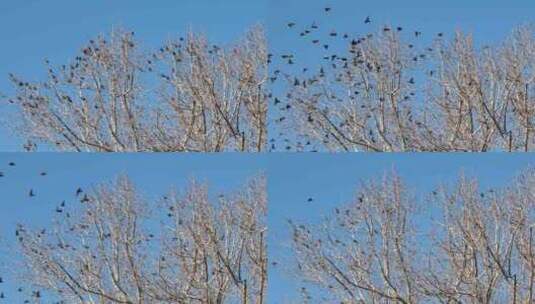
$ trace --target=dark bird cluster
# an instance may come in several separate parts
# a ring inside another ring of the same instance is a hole
[[[316,142],[320,145],[328,145],[333,142],[339,144],[349,140],[345,135],[346,129],[350,129],[354,122],[342,119],[335,115],[331,118],[330,108],[346,103],[357,104],[362,111],[371,113],[377,109],[366,105],[364,99],[373,96],[380,102],[386,102],[388,98],[376,93],[378,85],[362,78],[374,79],[383,73],[391,73],[392,69],[401,69],[402,62],[392,62],[401,67],[394,67],[389,63],[383,62],[376,56],[369,56],[370,48],[380,41],[402,41],[406,38],[408,43],[402,45],[408,48],[407,57],[415,65],[425,64],[435,50],[431,47],[418,48],[416,43],[410,43],[424,34],[418,29],[411,30],[401,25],[392,25],[380,26],[371,32],[358,34],[349,32],[355,29],[326,28],[325,24],[333,23],[329,19],[337,17],[331,6],[325,6],[323,18],[304,23],[303,29],[296,31],[292,30],[299,27],[295,21],[287,21],[288,33],[293,36],[298,34],[297,43],[303,42],[307,55],[302,57],[304,51],[293,51],[286,49],[284,54],[274,54],[282,60],[271,60],[274,55],[270,54],[270,63],[278,66],[271,68],[270,82],[278,87],[279,81],[284,90],[275,90],[267,96],[276,107],[275,122],[280,131],[278,138],[270,138],[269,143],[270,151],[283,150],[305,151],[316,152],[318,147],[310,142]],[[409,102],[417,99],[415,90],[419,78],[412,74],[399,72],[403,90],[398,90],[396,97],[400,102]],[[290,135],[296,121],[300,124],[302,119],[304,129],[308,123],[311,129],[328,129],[333,131],[326,132],[321,143],[306,132]],[[364,31],[369,31],[375,21],[370,15],[363,19]],[[314,56],[316,51],[319,55],[317,59],[304,64],[299,58]],[[372,143],[377,142],[379,135],[370,130],[368,137]],[[435,71],[428,70],[428,75],[434,76]],[[436,36],[440,39],[444,35],[441,31]],[[367,114],[367,118],[371,120],[372,116]],[[413,122],[409,112],[409,121]],[[350,90],[345,89],[351,84]]]

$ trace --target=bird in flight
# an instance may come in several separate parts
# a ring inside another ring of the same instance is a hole
[[[84,194],[84,196],[81,201],[82,203],[87,202],[89,202],[90,201],[88,196],[86,195],[88,194]]]
[[[76,196],[78,196],[84,191],[80,188],[78,188],[76,191]]]
[[[331,11],[331,8],[330,7],[326,7],[325,6],[324,11],[327,12]]]
[[[367,16],[364,22],[366,24],[372,23],[371,22],[371,20],[369,16]]]
[[[35,195],[34,191],[32,190],[34,189],[30,189],[29,194],[30,197],[34,197]]]

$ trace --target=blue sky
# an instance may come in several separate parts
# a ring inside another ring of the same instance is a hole
[[[31,80],[41,80],[45,72],[44,57],[59,66],[74,57],[85,42],[100,33],[107,33],[115,26],[134,30],[138,39],[148,47],[152,47],[191,28],[205,33],[216,42],[227,42],[239,37],[252,24],[263,23],[266,27],[271,48],[279,52],[298,51],[300,56],[296,60],[298,64],[310,65],[310,60],[318,58],[307,43],[303,43],[295,33],[289,34],[286,25],[288,21],[297,22],[296,30],[315,21],[326,31],[333,29],[359,34],[373,30],[384,24],[401,25],[408,30],[417,28],[424,32],[424,39],[439,31],[451,34],[455,29],[463,29],[475,33],[480,41],[489,42],[501,40],[514,26],[532,21],[535,16],[535,2],[528,0],[475,0],[467,1],[459,0],[437,1],[411,0],[404,1],[390,0],[361,1],[353,0],[200,0],[160,0],[155,2],[135,0],[124,0],[106,1],[102,0],[82,1],[56,0],[52,1],[26,0],[1,0],[0,5],[0,40],[2,44],[0,60],[0,94],[8,95],[14,91],[7,79],[7,74],[11,72]],[[20,151],[21,141],[8,131],[5,126],[0,126],[0,151]],[[0,117],[14,114],[9,109],[0,105]],[[373,19],[372,25],[366,27],[362,22],[368,14]],[[333,7],[328,16],[322,11],[325,6]]]
[[[527,24],[535,20],[535,1],[525,0],[456,0],[436,1],[414,0],[378,0],[370,1],[348,0],[270,0],[266,24],[269,44],[275,56],[271,70],[292,71],[292,75],[301,77],[301,70],[305,67],[309,68],[308,77],[316,73],[321,65],[328,66],[322,58],[326,55],[347,53],[347,41],[339,37],[345,32],[352,38],[379,31],[386,25],[394,27],[401,26],[406,39],[418,46],[426,46],[435,38],[437,33],[443,32],[445,39],[450,39],[457,30],[474,34],[476,45],[499,43],[509,34],[514,27]],[[285,91],[281,91],[282,84],[279,80],[274,86],[274,95],[283,101],[280,107],[284,106]],[[314,23],[320,27],[304,38],[299,36],[300,32]],[[294,65],[290,67],[279,56],[283,54],[294,54]],[[285,144],[281,142],[277,131],[270,134],[270,138],[274,137],[278,139],[277,150],[285,150]],[[415,30],[422,31],[422,35],[416,43],[413,34]],[[272,117],[279,118],[279,112],[272,106],[270,110]],[[329,33],[334,30],[340,35],[330,38]],[[371,19],[371,24],[363,24],[368,15]],[[289,30],[288,22],[294,22],[295,26]],[[326,42],[329,46],[328,51],[321,48]],[[330,7],[332,11],[325,13],[324,7]],[[312,44],[313,39],[319,39],[320,43]],[[274,124],[271,129],[279,130]]]
[[[492,0],[475,0],[467,1],[459,0],[437,1],[413,0],[402,1],[390,0],[361,1],[349,0],[321,0],[317,1],[297,0],[270,0],[267,16],[267,25],[270,44],[273,49],[281,51],[298,49],[304,55],[313,51],[310,43],[302,43],[300,37],[294,34],[315,21],[322,31],[329,33],[332,29],[350,34],[362,34],[381,29],[383,25],[401,26],[407,31],[419,30],[423,33],[422,37],[432,37],[439,32],[443,32],[447,36],[457,30],[461,30],[475,34],[478,41],[493,42],[501,40],[516,26],[535,21],[535,2],[527,0],[512,0],[508,1]],[[297,25],[290,31],[286,25],[291,21]],[[372,21],[368,26],[363,22],[368,15]],[[331,7],[330,13],[323,12],[325,7]]]
[[[54,153],[0,153],[0,170],[4,175],[0,180],[0,275],[6,283],[0,283],[0,291],[5,292],[6,298],[2,303],[23,303],[15,289],[19,286],[7,270],[21,262],[12,254],[16,248],[14,231],[17,223],[24,223],[35,228],[49,227],[55,209],[64,199],[67,204],[76,202],[75,192],[77,188],[88,189],[103,182],[112,181],[120,174],[127,174],[145,197],[157,199],[173,188],[181,191],[192,178],[207,183],[212,194],[226,193],[237,190],[251,178],[263,172],[265,168],[265,161],[253,155],[227,154],[183,154],[179,156],[175,154],[81,154]],[[29,198],[30,188],[34,191],[36,197]],[[9,166],[9,162],[15,162],[15,167]],[[47,172],[46,176],[39,175],[43,171]]]
[[[190,29],[204,33],[215,43],[227,43],[242,36],[250,26],[264,22],[267,0],[179,0],[160,0],[156,1],[122,0],[107,1],[103,0],[84,1],[60,0],[49,1],[29,0],[1,0],[0,5],[0,96],[12,93],[13,89],[8,81],[7,73],[14,73],[30,80],[40,80],[47,73],[43,59],[47,58],[54,64],[61,65],[75,57],[84,43],[101,33],[109,33],[113,27],[125,28],[135,31],[137,38],[148,48],[158,46],[168,39],[177,37]],[[5,127],[0,127],[0,151],[20,151],[21,141],[13,136]],[[0,105],[0,115],[10,115],[9,110]]]
[[[277,267],[269,266],[269,303],[280,303],[295,298],[299,285],[293,282],[284,264],[292,261],[288,248],[289,240],[288,228],[286,220],[290,218],[296,221],[316,222],[336,206],[345,205],[355,192],[359,182],[380,177],[394,168],[416,195],[424,195],[441,183],[450,183],[456,180],[460,173],[479,178],[483,187],[504,185],[522,170],[535,163],[535,159],[532,154],[507,154],[503,153],[471,154],[450,153],[446,154],[366,154],[362,153],[340,154],[299,153],[249,154],[228,153],[222,154],[86,154],[64,153],[0,153],[0,170],[5,174],[0,179],[0,255],[0,276],[4,277],[6,283],[0,284],[0,290],[4,290],[12,302],[17,303],[14,281],[5,271],[5,267],[16,265],[17,259],[12,254],[15,224],[19,222],[30,224],[34,227],[46,227],[50,222],[56,206],[64,199],[67,203],[75,201],[74,191],[80,186],[86,190],[96,184],[110,180],[122,173],[128,174],[147,197],[158,197],[172,187],[182,188],[191,177],[209,183],[211,193],[232,191],[243,184],[250,177],[260,172],[267,173],[269,206],[268,221],[268,249],[271,260],[280,262]],[[37,195],[29,199],[28,192],[32,188]],[[8,162],[16,162],[16,167],[9,166]],[[41,171],[47,171],[47,176],[40,176]],[[310,196],[314,199],[312,203],[306,202]]]
[[[295,222],[316,223],[324,216],[330,214],[336,206],[342,206],[349,202],[357,190],[360,182],[379,178],[393,169],[400,175],[407,186],[418,197],[423,198],[438,186],[444,183],[450,185],[455,182],[461,173],[469,177],[477,177],[482,188],[505,186],[521,171],[535,164],[535,157],[531,154],[513,154],[499,153],[477,154],[445,153],[430,154],[426,153],[386,154],[353,153],[348,154],[300,153],[296,154],[270,154],[268,162],[268,187],[269,203],[268,224],[269,230],[268,249],[271,260],[279,263],[275,266],[269,265],[269,303],[285,303],[289,300],[296,300],[300,286],[291,275],[295,266],[289,250],[291,232],[288,228],[287,219],[291,219]],[[424,225],[424,219],[419,219],[419,225]],[[307,202],[308,198],[313,198],[313,202]]]

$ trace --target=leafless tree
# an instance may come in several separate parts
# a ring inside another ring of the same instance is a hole
[[[535,223],[534,202],[535,170],[531,169],[522,174],[509,187],[480,191],[476,181],[461,177],[455,187],[442,186],[428,195],[429,200],[421,200],[411,194],[396,175],[385,176],[380,182],[375,181],[364,184],[359,190],[353,202],[341,208],[336,208],[333,215],[320,224],[309,225],[291,222],[293,234],[292,246],[297,262],[298,275],[302,280],[305,299],[315,303],[314,296],[323,298],[323,302],[346,303],[460,303],[488,304],[493,303],[533,303],[534,298],[535,260],[535,248],[533,230]]]
[[[476,181],[462,178],[455,189],[438,191],[436,197],[443,209],[443,231],[434,238],[436,247],[429,262],[430,270],[423,283],[424,289],[443,303],[533,303],[534,298],[535,252],[533,229],[535,222],[533,188],[535,180],[535,171],[531,170],[521,175],[510,188],[480,192]]]
[[[17,230],[21,251],[28,267],[25,279],[48,295],[69,303],[265,303],[267,280],[266,229],[265,225],[266,207],[265,179],[261,176],[253,179],[239,191],[213,199],[204,185],[192,182],[184,193],[172,192],[156,202],[144,199],[128,178],[122,177],[113,183],[101,185],[83,199],[82,205],[77,207],[64,206],[52,229],[34,230],[20,225]]]
[[[261,151],[265,149],[267,104],[265,86],[267,75],[267,55],[263,29],[258,26],[250,30],[239,43],[222,47],[210,44],[203,36],[192,33],[166,44],[154,52],[145,52],[134,39],[134,33],[119,31],[112,32],[109,40],[102,36],[89,42],[72,62],[56,68],[48,62],[48,78],[41,82],[29,82],[14,75],[9,75],[17,90],[16,96],[7,100],[21,111],[22,120],[18,117],[7,122],[16,125],[16,131],[29,140],[28,149],[35,148],[35,143],[44,143],[57,150],[110,152],[124,151]]]
[[[531,151],[534,143],[532,122],[534,115],[534,64],[535,42],[533,28],[525,26],[515,29],[502,45],[477,47],[472,37],[459,31],[450,42],[440,32],[429,46],[420,41],[421,32],[407,34],[400,28],[386,26],[376,33],[353,38],[344,36],[345,52],[337,52],[316,61],[320,66],[301,75],[293,69],[277,71],[278,75],[272,79],[283,78],[287,105],[283,110],[284,119],[280,125],[291,130],[289,137],[329,151]]]

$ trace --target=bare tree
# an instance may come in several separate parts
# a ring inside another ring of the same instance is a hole
[[[533,29],[529,26],[516,29],[502,45],[476,47],[471,36],[458,32],[450,42],[440,32],[428,47],[420,40],[421,32],[408,34],[414,39],[409,39],[401,27],[384,26],[378,33],[368,34],[357,37],[342,36],[347,47],[341,52],[332,51],[330,55],[316,61],[318,65],[313,72],[308,67],[301,76],[293,68],[278,70],[274,80],[280,78],[284,80],[287,105],[281,109],[283,116],[278,123],[287,130],[296,130],[287,134],[292,141],[307,142],[310,146],[331,151],[487,151],[491,150],[520,151],[529,151],[533,149],[534,138],[532,133],[533,107],[535,42]]]
[[[16,131],[29,140],[28,150],[36,147],[34,143],[44,143],[57,150],[110,152],[121,151],[264,151],[266,140],[266,120],[267,106],[265,87],[267,75],[267,57],[263,29],[258,26],[249,31],[239,43],[223,47],[212,45],[202,36],[192,33],[185,37],[167,43],[155,52],[145,53],[134,39],[134,34],[122,31],[113,32],[108,40],[102,36],[90,41],[73,61],[56,69],[48,62],[48,78],[41,82],[29,82],[14,75],[9,75],[17,90],[16,95],[8,101],[17,106],[22,116],[21,123],[14,119],[10,123],[16,123]]]
[[[480,192],[476,181],[462,178],[455,189],[438,191],[436,197],[443,209],[442,233],[434,237],[436,241],[429,264],[430,270],[423,285],[426,291],[444,303],[533,303],[535,264],[535,244],[533,244],[533,229],[535,222],[533,190],[535,171],[531,170],[520,176],[510,188]]]
[[[420,200],[411,195],[395,174],[387,176],[381,181],[364,184],[359,190],[352,204],[339,208],[321,224],[308,225],[290,222],[293,232],[293,248],[298,264],[297,271],[304,285],[305,299],[311,300],[314,296],[323,297],[325,301],[348,303],[460,303],[488,304],[493,303],[534,303],[535,249],[533,230],[535,223],[534,192],[535,170],[527,170],[511,186],[480,192],[476,181],[461,177],[455,187],[442,187],[429,195],[430,200]],[[441,220],[431,220],[439,213]]]
[[[336,208],[334,216],[329,218],[326,222],[316,227],[302,224],[293,224],[293,245],[298,262],[299,274],[305,277],[304,281],[321,287],[335,299],[344,303],[416,303],[420,296],[415,282],[416,266],[415,262],[416,246],[412,221],[413,203],[398,177],[385,178],[381,183],[371,183],[363,185],[354,202],[343,208]]]
[[[82,205],[78,207],[62,207],[60,215],[52,229],[34,230],[21,226],[17,229],[21,251],[28,265],[26,280],[52,297],[70,303],[265,303],[267,280],[266,229],[265,225],[266,207],[265,180],[261,177],[254,178],[242,190],[226,195],[220,195],[215,203],[208,192],[206,186],[193,182],[183,194],[172,192],[162,198],[160,202],[149,201],[143,198],[127,177],[121,177],[115,183],[102,185],[82,199]]]

